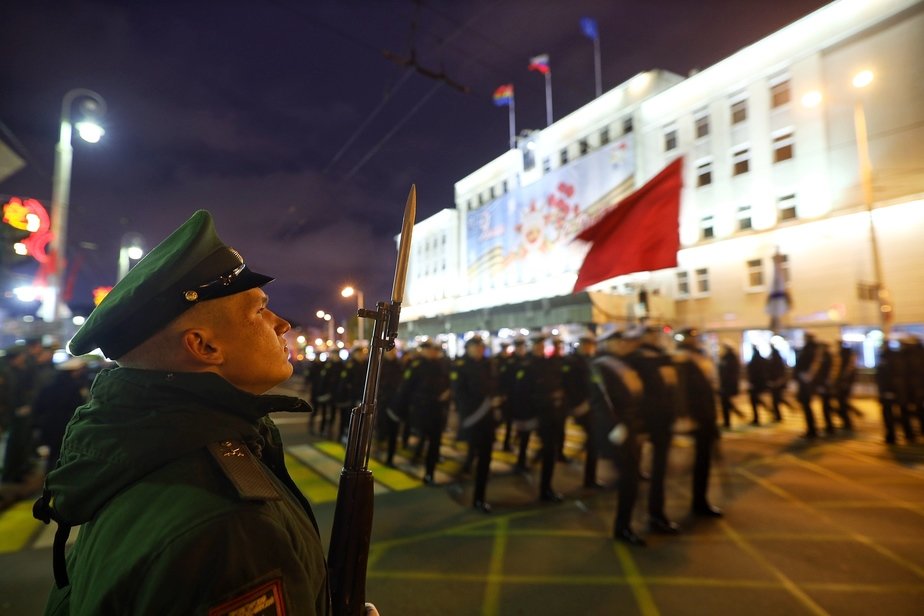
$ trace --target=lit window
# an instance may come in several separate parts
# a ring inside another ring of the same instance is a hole
[[[709,285],[709,277],[707,268],[695,269],[696,283],[696,288],[697,294],[708,294],[710,290]]]
[[[752,259],[747,261],[746,265],[747,265],[748,286],[752,288],[762,287],[764,283],[763,263],[761,259]]]
[[[789,80],[786,80],[772,85],[770,90],[771,96],[771,108],[777,108],[785,105],[789,103],[791,99],[791,85]]]
[[[689,282],[689,276],[688,272],[684,271],[677,271],[677,293],[679,297],[683,297],[688,296],[690,291]]]
[[[732,103],[731,108],[731,124],[735,125],[745,121],[747,118],[747,99]]]
[[[547,173],[551,171],[551,162],[549,157],[545,157],[542,162],[543,170],[544,173]]]
[[[589,144],[588,139],[584,138],[579,141],[579,151],[581,155],[587,154],[589,150]]]
[[[793,220],[797,218],[796,199],[794,194],[791,194],[780,197],[777,201],[777,205],[779,214],[779,221]]]
[[[601,146],[609,143],[610,139],[609,127],[605,127],[599,132],[599,137]]]
[[[568,152],[567,148],[563,148],[560,152],[560,164],[563,165],[567,163],[568,163],[569,158],[568,156]]]
[[[784,286],[788,286],[790,282],[790,273],[789,260],[788,255],[780,254],[781,260],[780,266],[783,277]]]
[[[749,172],[749,149],[746,147],[742,147],[732,152],[733,171],[732,175],[735,176]]]
[[[695,137],[698,139],[708,136],[710,131],[710,126],[708,113],[703,112],[695,118]]]
[[[633,117],[629,116],[623,119],[623,134],[627,134],[633,132],[633,123],[632,118]]]
[[[752,207],[749,205],[744,205],[739,207],[737,211],[738,229],[743,231],[752,229]]]
[[[712,180],[711,174],[712,170],[712,160],[700,163],[697,167],[697,187],[699,187],[711,184]]]
[[[774,163],[777,163],[794,158],[794,138],[792,130],[789,129],[784,132],[773,137],[773,157]]]
[[[713,239],[715,237],[714,222],[714,216],[709,215],[703,217],[701,221],[701,238],[705,240],[709,239]]]
[[[665,131],[664,136],[664,143],[665,151],[669,152],[673,150],[677,147],[677,132],[676,128],[670,128]]]
[[[505,180],[502,183],[502,194],[507,194],[508,192],[508,182],[509,181]]]

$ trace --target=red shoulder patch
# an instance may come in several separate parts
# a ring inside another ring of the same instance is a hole
[[[285,616],[286,612],[281,579],[275,579],[228,601],[218,606],[209,609],[208,616]]]

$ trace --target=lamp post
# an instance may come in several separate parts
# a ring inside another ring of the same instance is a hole
[[[351,297],[355,295],[357,299],[357,338],[360,340],[364,340],[364,319],[358,315],[358,311],[363,308],[364,300],[363,292],[360,290],[351,286],[346,286],[341,291],[342,297],[347,298]]]
[[[860,181],[864,204],[867,212],[872,256],[874,281],[880,313],[881,328],[884,336],[888,337],[891,324],[893,307],[891,302],[890,295],[885,285],[874,220],[873,209],[872,168],[869,152],[868,135],[865,111],[862,100],[858,96],[854,105],[854,123],[856,138]],[[852,80],[853,86],[858,89],[863,89],[873,81],[874,75],[870,70],[863,70],[856,74]]]
[[[136,261],[142,258],[144,254],[144,246],[142,238],[138,233],[130,232],[123,235],[119,252],[119,264],[117,281],[121,281],[127,274],[131,266],[131,261]]]
[[[66,263],[66,252],[68,213],[73,148],[71,142],[72,128],[76,127],[80,137],[91,143],[98,142],[105,131],[94,121],[105,114],[106,107],[104,99],[97,93],[89,89],[77,88],[67,92],[63,98],[60,122],[60,131],[54,166],[51,202],[51,250],[53,266],[48,279],[47,310],[44,318],[51,323],[59,322],[61,315],[61,292],[63,275]],[[73,105],[77,100],[81,101],[80,111],[83,119],[72,125],[71,112]]]

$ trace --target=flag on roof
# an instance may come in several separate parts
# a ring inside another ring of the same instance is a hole
[[[591,246],[579,270],[573,292],[617,276],[636,272],[657,270],[676,266],[679,247],[679,216],[683,161],[682,157],[672,162],[648,182],[609,211],[598,221],[578,234],[575,239],[591,242]]]
[[[547,54],[542,54],[533,57],[530,59],[530,63],[527,69],[537,71],[543,74],[550,74],[549,55]]]
[[[580,25],[582,33],[587,37],[591,39],[596,40],[599,36],[597,22],[594,18],[584,17],[580,19]]]
[[[514,89],[513,84],[508,83],[500,86],[493,92],[493,101],[496,106],[509,106],[513,100],[514,96]]]

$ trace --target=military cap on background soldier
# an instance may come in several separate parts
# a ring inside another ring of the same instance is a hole
[[[266,295],[258,289],[273,279],[250,270],[239,253],[218,239],[210,213],[200,210],[156,247],[115,286],[69,343],[70,353],[83,354],[98,348],[120,366],[101,372],[94,383],[89,403],[78,408],[68,427],[57,467],[47,475],[43,496],[34,507],[36,518],[59,523],[53,551],[56,586],[49,600],[49,613],[70,613],[70,605],[86,613],[225,613],[266,600],[293,614],[327,614],[330,609],[323,547],[311,508],[286,471],[280,434],[267,414],[272,411],[309,411],[304,400],[262,393],[290,377],[292,370],[283,335],[291,326],[268,308]],[[70,527],[83,524],[79,537],[64,562],[64,547]],[[202,583],[202,571],[209,571],[207,584]]]

